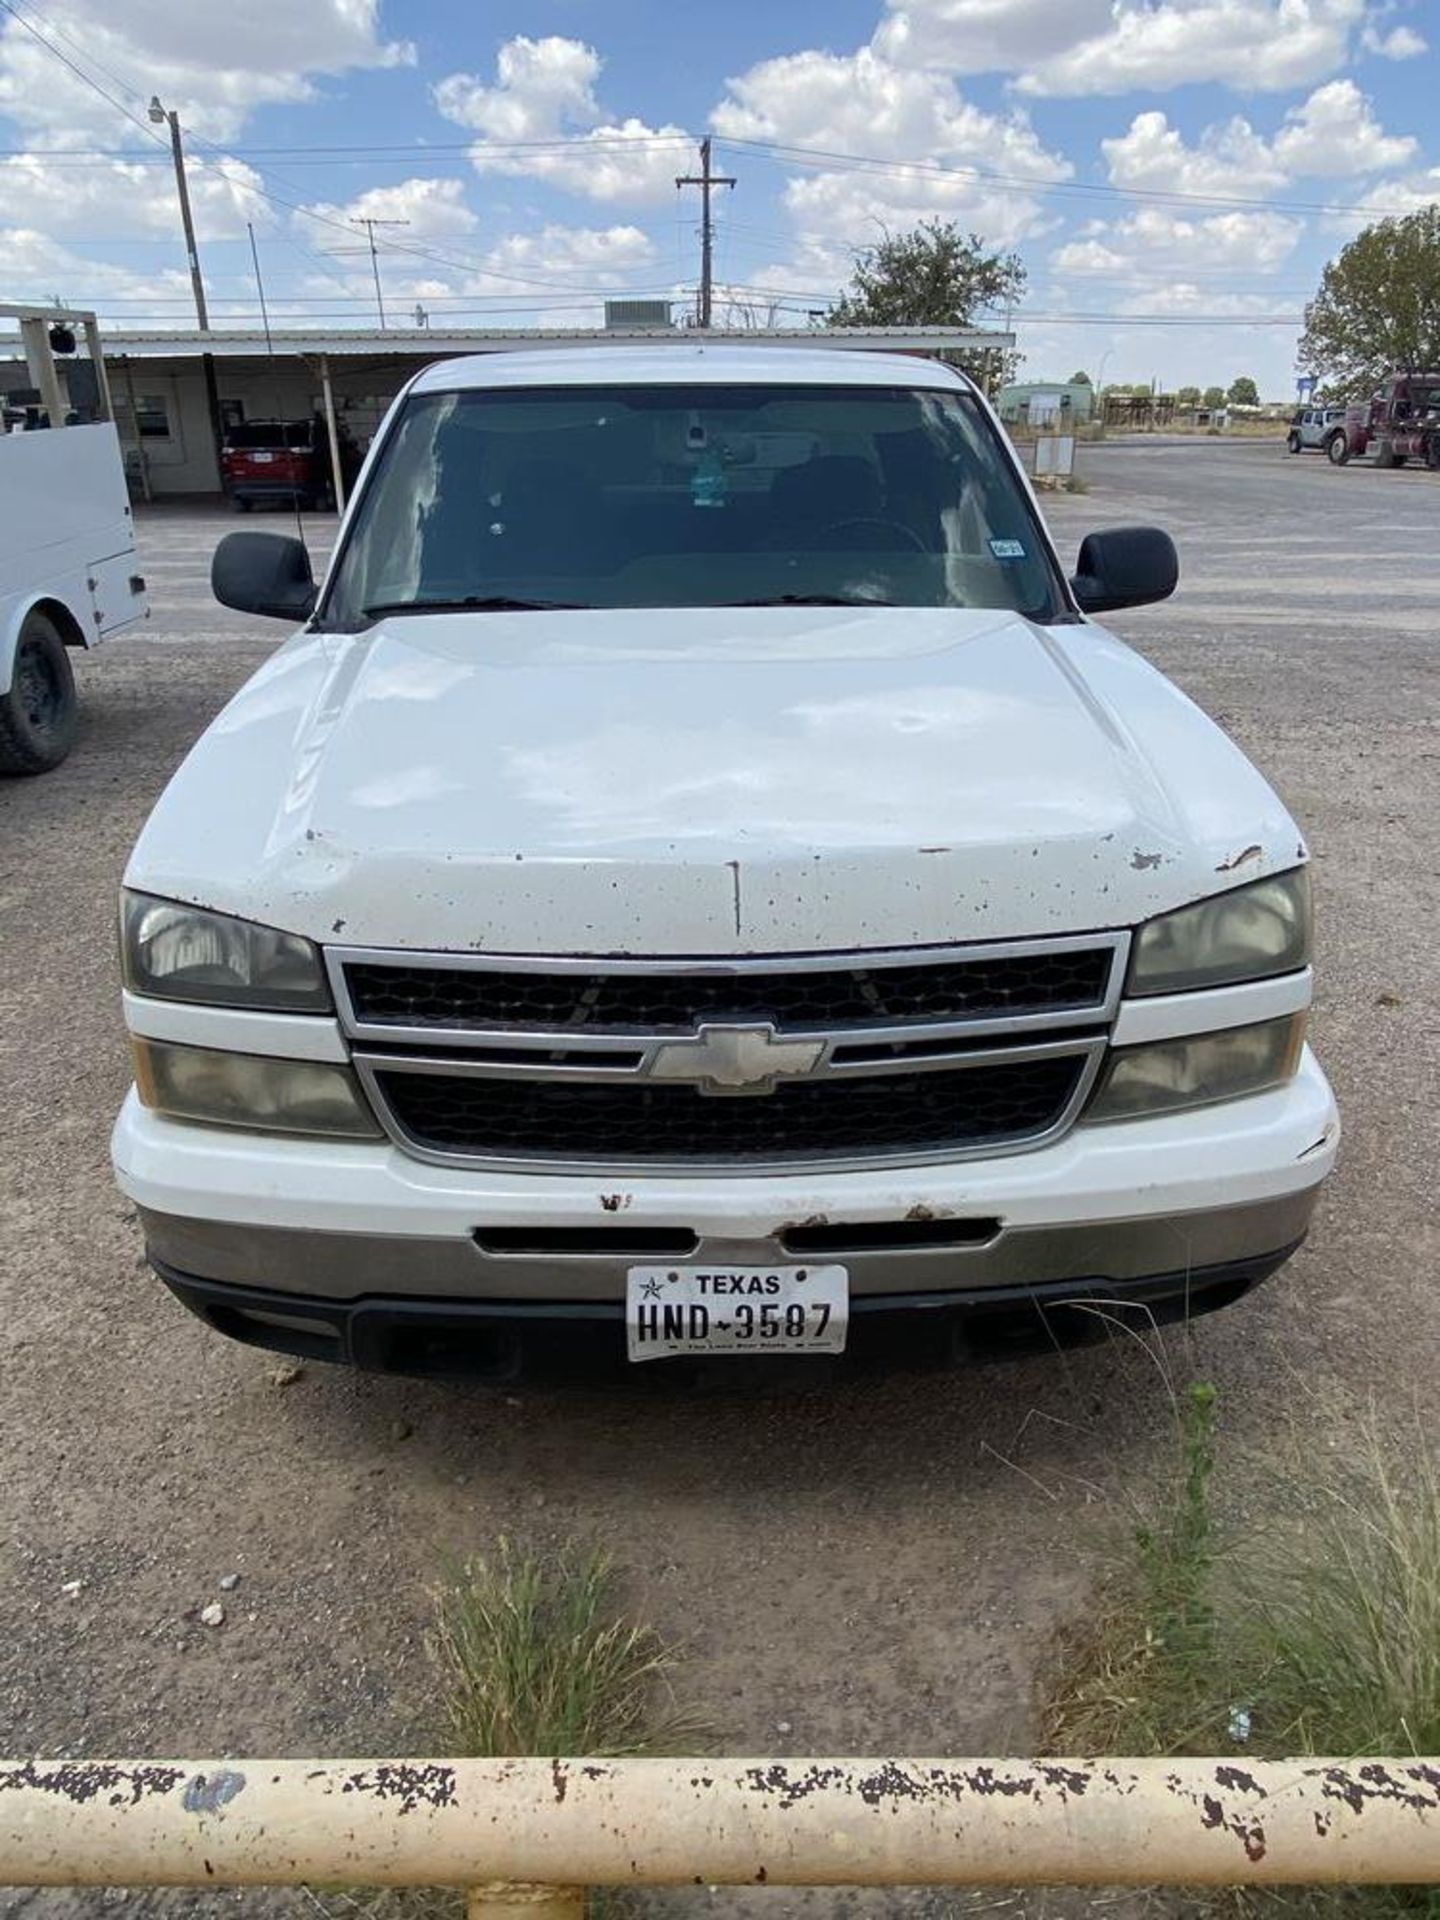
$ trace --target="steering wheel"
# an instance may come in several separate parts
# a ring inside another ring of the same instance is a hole
[[[880,516],[859,516],[829,524],[822,530],[826,536],[842,535],[857,529],[879,529],[890,537],[887,545],[881,547],[879,551],[893,551],[908,550],[924,555],[927,551],[922,539],[912,528]]]

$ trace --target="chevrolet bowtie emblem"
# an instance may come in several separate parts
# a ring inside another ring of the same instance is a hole
[[[701,1025],[695,1037],[664,1042],[653,1050],[648,1069],[650,1078],[688,1082],[704,1093],[741,1094],[772,1094],[778,1077],[810,1074],[820,1062],[826,1044],[819,1040],[789,1040],[779,1037],[772,1024],[745,1025]]]

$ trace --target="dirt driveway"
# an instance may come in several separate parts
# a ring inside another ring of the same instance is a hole
[[[688,1647],[682,1685],[726,1751],[982,1753],[1025,1746],[1033,1661],[1055,1624],[1087,1603],[1089,1538],[1058,1476],[1140,1472],[1167,1430],[1165,1390],[1135,1346],[779,1397],[765,1392],[558,1396],[357,1377],[315,1366],[280,1388],[265,1357],[223,1341],[183,1314],[142,1266],[138,1231],[108,1176],[106,1134],[128,1077],[117,1004],[112,908],[126,851],[154,795],[207,719],[275,643],[278,631],[208,604],[203,576],[219,513],[157,510],[140,530],[156,608],[147,639],[118,643],[82,667],[85,733],[70,763],[46,779],[0,785],[0,1341],[4,1383],[0,1454],[0,1751],[8,1753],[355,1753],[422,1749],[438,1739],[422,1644],[427,1586],[446,1556],[509,1536],[597,1538],[616,1551],[639,1607]],[[1051,513],[1067,556],[1087,525],[1158,519],[1177,534],[1186,576],[1174,601],[1115,623],[1230,728],[1288,797],[1316,850],[1322,979],[1316,1033],[1348,1126],[1343,1162],[1308,1249],[1255,1298],[1197,1327],[1188,1359],[1220,1386],[1229,1429],[1252,1440],[1293,1410],[1329,1445],[1367,1399],[1432,1394],[1440,1323],[1433,1201],[1437,1146],[1440,565],[1433,536],[1440,489],[1430,477],[1287,459],[1268,445],[1152,442],[1084,450],[1089,495],[1056,499]],[[9,1895],[5,1912],[100,1912],[106,1896]],[[249,1897],[245,1912],[301,1911],[280,1895]],[[200,1626],[196,1610],[223,1596],[226,1625]],[[157,1911],[161,1902],[132,1894],[125,1913]]]

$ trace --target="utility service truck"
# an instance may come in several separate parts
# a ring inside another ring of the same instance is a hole
[[[94,314],[0,304],[0,318],[18,321],[28,369],[29,391],[5,406],[0,434],[0,774],[38,774],[57,766],[74,744],[79,713],[70,655],[148,617],[145,583],[137,568],[133,522],[98,330]],[[84,396],[67,378],[66,359],[77,350],[77,329],[88,345]]]

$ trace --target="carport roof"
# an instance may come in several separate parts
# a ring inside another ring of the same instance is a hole
[[[106,358],[184,358],[208,352],[216,357],[320,356],[373,358],[388,355],[410,359],[521,348],[532,351],[590,345],[660,345],[664,342],[763,345],[773,348],[826,346],[834,348],[924,352],[1011,348],[1014,334],[961,327],[848,328],[708,330],[702,337],[690,329],[351,329],[330,332],[272,329],[269,338],[257,329],[200,332],[195,330],[132,333],[103,330]],[[0,356],[21,354],[19,337],[0,336]]]

